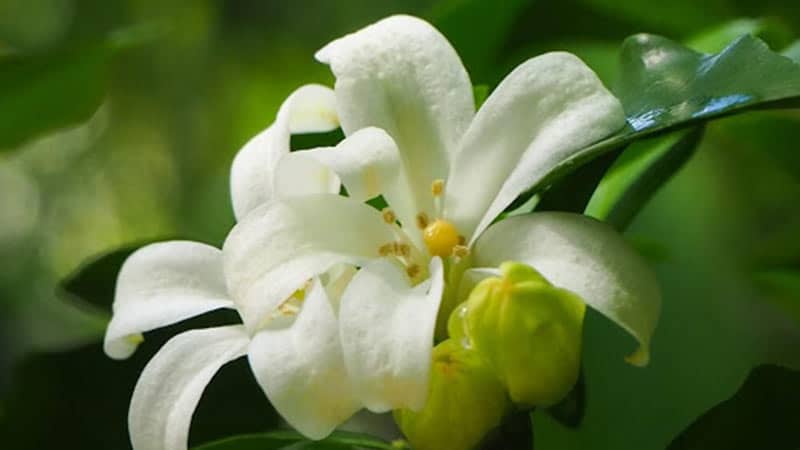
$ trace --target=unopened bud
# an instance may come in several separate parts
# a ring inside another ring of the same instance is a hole
[[[479,352],[492,367],[506,388],[512,401],[520,406],[550,406],[561,400],[575,384],[579,373],[583,322],[585,306],[580,298],[568,291],[554,287],[534,269],[521,263],[507,262],[500,266],[502,277],[485,279],[474,288],[465,302],[453,311],[448,324],[449,337]]]
[[[423,409],[418,412],[403,410],[395,411],[395,420],[414,450],[469,450],[475,448],[488,432],[500,424],[510,405],[503,386],[488,365],[477,352],[464,348],[455,341],[447,340],[434,347],[429,388],[429,396]]]

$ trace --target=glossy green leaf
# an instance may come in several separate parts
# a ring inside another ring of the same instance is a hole
[[[792,450],[800,447],[800,435],[797,431],[800,424],[800,372],[772,365],[759,366],[751,372],[744,384],[734,396],[714,407],[704,414],[669,445],[668,450],[751,450],[755,449]]]
[[[621,100],[627,117],[628,127],[617,134],[584,149],[562,163],[532,189],[537,190],[550,184],[601,155],[616,151],[636,141],[659,134],[696,125],[714,119],[755,109],[799,107],[800,103],[800,65],[788,58],[773,52],[760,40],[751,36],[741,37],[715,55],[702,54],[662,37],[640,33],[625,40],[622,49],[620,79],[615,93]]]
[[[42,54],[15,54],[0,60],[0,152],[11,150],[30,139],[52,130],[77,124],[89,119],[100,105],[105,95],[107,74],[113,55],[122,50],[149,41],[159,33],[158,29],[147,25],[118,31],[103,42],[91,45],[59,49]]]
[[[781,52],[782,54],[799,63],[800,63],[800,40],[793,43],[787,47]]]
[[[634,132],[654,132],[741,111],[750,108],[767,106],[772,102],[783,100],[800,101],[800,65],[771,51],[764,42],[751,36],[744,36],[736,40],[719,53],[713,55],[701,54],[662,37],[640,34],[627,39],[623,45],[620,80],[616,91],[622,102],[630,125]]]
[[[608,171],[595,190],[585,212],[588,215],[606,221],[621,230],[625,229],[658,188],[680,169],[696,150],[703,134],[702,126],[636,142],[628,147]]]
[[[312,441],[305,438],[297,432],[289,430],[279,430],[265,433],[235,436],[202,445],[194,448],[194,450],[266,450],[289,449],[336,450],[362,449],[394,449],[391,444],[377,438],[363,434],[341,431],[337,431],[321,441]]]

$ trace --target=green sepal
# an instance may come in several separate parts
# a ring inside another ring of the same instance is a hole
[[[511,400],[520,407],[551,406],[566,396],[577,380],[580,368],[582,327],[585,310],[584,302],[571,292],[554,287],[534,269],[522,263],[506,262],[499,267],[503,276],[485,279],[475,287],[464,304],[455,309],[448,324],[451,338],[477,351],[486,359],[506,388]]]
[[[405,409],[394,411],[395,420],[414,450],[473,450],[484,438],[487,433],[498,426],[509,411],[511,406],[503,386],[496,377],[492,369],[479,353],[461,346],[459,342],[449,339],[437,345],[433,351],[428,400],[422,410],[416,412]]]

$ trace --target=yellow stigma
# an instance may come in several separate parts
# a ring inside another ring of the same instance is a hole
[[[451,222],[442,219],[438,219],[424,227],[423,238],[430,253],[435,256],[446,257],[451,255],[454,247],[460,244],[460,236],[456,228]]]

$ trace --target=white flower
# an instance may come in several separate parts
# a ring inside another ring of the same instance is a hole
[[[129,409],[129,431],[134,450],[186,450],[191,417],[205,387],[221,366],[246,354],[255,377],[278,412],[296,429],[311,438],[323,438],[361,407],[346,373],[339,338],[337,316],[338,302],[344,287],[356,271],[352,267],[340,265],[305,284],[269,313],[252,322],[239,310],[241,316],[251,326],[235,325],[187,331],[169,340],[150,361],[137,382]],[[211,246],[191,241],[171,241],[144,246],[125,261],[118,277],[112,318],[105,337],[105,353],[116,359],[128,358],[142,340],[141,333],[220,308],[234,308],[236,303],[224,275],[222,251]]]
[[[509,259],[530,264],[556,286],[571,290],[591,306],[631,333],[641,345],[628,361],[642,365],[647,363],[649,342],[659,314],[660,300],[656,279],[645,264],[609,226],[579,215],[563,213],[533,213],[491,223],[515,198],[586,147],[624,127],[622,106],[586,65],[573,55],[556,51],[528,60],[506,77],[476,113],[470,79],[455,51],[438,31],[421,19],[395,15],[331,43],[317,53],[317,59],[330,65],[337,79],[334,92],[317,86],[292,95],[286,104],[302,105],[309,118],[324,110],[330,127],[339,122],[347,138],[335,147],[288,153],[289,132],[308,130],[289,126],[290,107],[282,107],[275,124],[245,147],[234,163],[231,182],[238,223],[224,244],[225,269],[234,300],[246,320],[259,320],[306,281],[342,262],[360,267],[343,294],[339,316],[341,344],[347,369],[359,400],[371,411],[422,407],[426,398],[431,348],[437,315],[448,312],[471,281]],[[391,208],[380,212],[363,202],[381,193]],[[349,197],[339,196],[339,181],[346,189]]]

